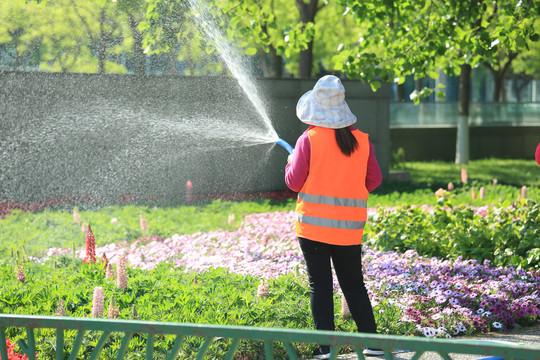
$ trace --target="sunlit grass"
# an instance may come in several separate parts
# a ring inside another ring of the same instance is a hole
[[[476,181],[486,183],[491,183],[493,179],[497,179],[498,184],[505,184],[522,187],[522,185],[540,187],[540,167],[534,160],[512,159],[483,159],[481,160],[471,160],[469,164],[462,166],[467,169],[469,182]],[[461,165],[457,165],[452,162],[446,162],[438,161],[436,162],[408,162],[404,163],[404,170],[410,172],[411,183],[442,184],[447,184],[448,182],[459,183],[461,180]]]

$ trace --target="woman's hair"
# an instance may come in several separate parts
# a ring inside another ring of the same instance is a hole
[[[341,151],[344,155],[349,156],[356,150],[358,149],[358,142],[356,138],[352,133],[348,126],[344,128],[335,129],[335,138],[338,145]]]

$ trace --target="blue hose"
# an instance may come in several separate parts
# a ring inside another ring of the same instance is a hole
[[[276,143],[283,147],[284,148],[291,154],[293,154],[293,149],[291,145],[289,144],[284,140],[280,138],[279,137],[277,141],[276,139]]]

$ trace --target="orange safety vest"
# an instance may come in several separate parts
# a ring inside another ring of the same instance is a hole
[[[296,232],[299,237],[330,244],[343,245],[356,245],[362,243],[363,230],[367,219],[367,200],[369,193],[365,184],[370,145],[367,134],[357,130],[352,131],[358,142],[358,148],[348,157],[342,153],[335,139],[335,133],[333,129],[321,127],[314,127],[308,131],[311,150],[309,170],[307,178],[299,193],[296,208],[297,217],[296,226]]]

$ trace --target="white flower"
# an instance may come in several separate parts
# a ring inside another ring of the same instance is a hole
[[[498,322],[494,322],[493,325],[493,327],[498,329],[502,328],[502,324]]]
[[[429,327],[427,327],[422,329],[424,336],[429,338],[434,337],[438,334],[436,334],[436,329]]]
[[[480,315],[481,315],[485,312],[483,308],[479,308],[477,311],[477,314]]]

